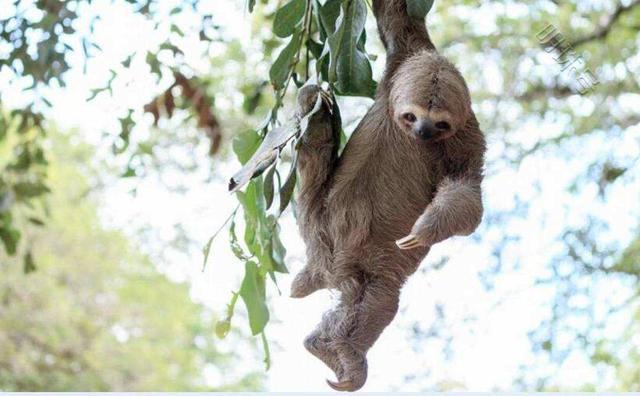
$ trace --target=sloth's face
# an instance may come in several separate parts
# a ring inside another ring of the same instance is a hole
[[[437,142],[454,136],[465,124],[471,108],[469,93],[463,78],[457,70],[444,58],[432,52],[423,52],[406,61],[395,74],[390,94],[392,114],[394,121],[401,130],[420,140]]]
[[[454,135],[457,127],[449,112],[437,109],[431,109],[415,104],[404,104],[394,108],[394,118],[396,123],[401,129],[415,138],[426,141],[441,141]]]

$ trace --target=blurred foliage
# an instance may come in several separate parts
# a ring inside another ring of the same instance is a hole
[[[70,143],[70,138],[50,131],[54,146],[49,169],[52,192],[48,198],[52,213],[46,228],[32,231],[29,239],[37,247],[33,253],[38,259],[38,271],[25,278],[13,259],[0,255],[0,389],[7,391],[169,391],[256,390],[261,388],[261,375],[245,372],[235,380],[219,374],[230,373],[243,357],[233,352],[220,352],[211,336],[213,317],[210,311],[191,301],[187,285],[173,283],[157,271],[147,257],[140,255],[122,232],[103,229],[97,216],[97,208],[88,195],[90,187],[82,170],[93,153],[88,147]],[[206,383],[204,373],[213,370],[226,382],[214,389]]]
[[[43,226],[47,208],[42,203],[40,198],[50,191],[46,183],[46,177],[48,165],[41,139],[42,135],[39,126],[41,119],[35,114],[16,111],[10,113],[4,112],[0,108],[0,237],[6,253],[13,255],[17,252],[21,234],[31,227]],[[24,272],[31,272],[34,268],[31,251],[27,250],[24,256]]]

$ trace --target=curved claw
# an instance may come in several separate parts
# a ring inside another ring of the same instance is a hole
[[[325,103],[328,107],[332,107],[333,105],[333,101],[331,96],[326,91],[322,90],[321,89],[320,94],[323,99]]]
[[[411,249],[418,247],[422,245],[415,235],[411,234],[401,239],[396,241],[396,244],[399,248],[404,250]]]
[[[334,381],[326,380],[327,384],[333,389],[337,391],[341,391],[343,392],[348,391],[352,392],[358,389],[354,387],[352,381],[332,382]]]

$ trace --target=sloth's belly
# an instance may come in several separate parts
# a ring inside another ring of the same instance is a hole
[[[400,276],[407,276],[414,272],[429,250],[425,247],[408,250],[401,250],[396,246],[395,241],[409,234],[414,222],[422,213],[431,199],[430,195],[414,191],[407,187],[425,181],[417,175],[410,175],[415,178],[409,182],[402,183],[388,180],[383,177],[374,177],[365,183],[359,182],[355,179],[335,185],[330,194],[327,208],[329,233],[333,243],[334,265],[345,265],[364,271],[379,274],[383,271]]]
[[[434,176],[430,174],[428,165],[411,155],[404,162],[382,156],[371,156],[365,165],[354,162],[362,157],[346,152],[341,164],[336,171],[327,204],[327,213],[333,239],[339,242],[346,240],[351,244],[363,245],[394,246],[395,240],[407,235],[416,220],[422,213],[433,197],[432,180]]]

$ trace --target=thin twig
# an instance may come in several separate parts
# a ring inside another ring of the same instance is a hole
[[[206,246],[210,249],[211,245],[215,239],[226,226],[229,222],[236,214],[240,206],[240,204],[239,203],[236,207],[226,219],[216,232],[211,236]],[[208,257],[208,253],[203,263],[202,272],[204,272],[205,271]]]

